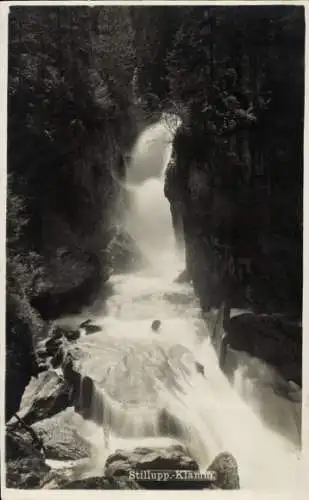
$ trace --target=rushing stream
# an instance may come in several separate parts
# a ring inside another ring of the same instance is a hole
[[[170,139],[172,135],[161,122],[148,128],[137,143],[128,177],[132,199],[130,212],[126,216],[126,227],[146,256],[149,263],[149,267],[137,273],[112,276],[114,292],[102,310],[99,301],[92,309],[92,318],[95,324],[102,326],[102,331],[78,340],[82,372],[94,380],[96,388],[92,403],[92,423],[80,420],[79,432],[93,444],[92,468],[100,467],[107,455],[117,448],[133,448],[140,444],[154,446],[176,441],[184,443],[203,469],[207,467],[219,452],[227,451],[233,454],[238,462],[241,488],[293,488],[297,484],[298,466],[297,421],[300,405],[275,394],[270,383],[264,383],[261,391],[246,376],[249,366],[267,380],[267,368],[261,369],[262,364],[239,355],[233,386],[219,369],[216,351],[212,346],[206,324],[202,319],[198,303],[190,284],[181,284],[174,281],[183,267],[182,257],[175,248],[169,205],[163,194],[162,172],[171,152]],[[157,332],[150,329],[154,319],[160,319],[161,325]],[[197,370],[196,361],[204,367],[204,374]],[[89,317],[90,312],[86,311],[84,317]]]

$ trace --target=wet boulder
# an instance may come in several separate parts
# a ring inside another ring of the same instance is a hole
[[[180,445],[174,445],[163,448],[137,448],[133,450],[118,450],[108,457],[105,466],[105,476],[129,478],[134,479],[142,488],[149,489],[199,489],[208,487],[208,483],[204,481],[199,481],[193,478],[195,472],[196,474],[199,470],[197,462],[190,457],[186,449]],[[169,471],[168,475],[162,476],[155,476],[151,475],[151,471]]]
[[[62,337],[58,338],[59,337],[53,337],[49,339],[48,339],[45,344],[45,350],[48,356],[53,356],[57,352],[59,348],[62,344]]]
[[[84,328],[86,335],[92,334],[95,333],[102,331],[102,328],[100,326],[92,324],[87,324]]]
[[[70,403],[70,396],[69,387],[62,377],[58,375],[55,371],[49,370],[47,371],[41,372],[37,378],[32,378],[26,389],[22,399],[19,414],[26,424],[30,425],[36,422],[50,417],[65,409]]]
[[[180,445],[173,445],[165,448],[154,448],[140,447],[130,451],[124,450],[119,450],[109,456],[106,462],[106,471],[115,475],[115,473],[120,467],[124,470],[136,469],[145,469],[162,470],[167,469],[174,470],[179,469],[194,470],[198,470],[198,465],[188,454],[184,447]]]
[[[239,476],[238,471],[238,466],[235,458],[230,453],[226,452],[222,452],[216,457],[208,468],[208,471],[215,473],[215,479],[213,483],[213,486],[220,489],[228,489],[228,490],[240,488]]]
[[[76,460],[90,456],[91,450],[90,444],[81,438],[78,430],[83,421],[81,417],[76,413],[75,413],[73,408],[67,408],[67,409],[50,418],[40,421],[33,425],[33,428],[43,442],[46,458],[57,460]]]

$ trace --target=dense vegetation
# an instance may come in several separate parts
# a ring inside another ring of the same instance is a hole
[[[300,314],[302,289],[302,199],[303,153],[304,65],[304,13],[302,7],[203,7],[165,8],[167,23],[161,22],[152,29],[156,42],[144,43],[138,55],[142,63],[140,86],[152,105],[157,94],[161,106],[174,111],[182,117],[183,124],[175,139],[174,163],[175,175],[171,175],[170,198],[174,205],[178,202],[183,220],[186,240],[188,265],[206,309],[219,304],[228,297],[233,297],[234,305],[249,305],[268,312],[282,311]],[[155,24],[164,9],[143,9],[137,21],[142,25],[146,24],[148,10],[148,24]],[[156,79],[146,78],[151,49],[156,51]]]
[[[129,22],[123,9],[27,9],[15,8],[10,16],[9,75],[9,128],[8,161],[12,190],[16,194],[23,197],[22,203],[28,222],[23,229],[22,238],[15,242],[40,254],[54,254],[55,250],[61,248],[74,252],[82,251],[97,254],[105,246],[100,242],[106,240],[114,198],[111,162],[116,169],[130,136],[130,89],[134,65],[134,56]]]
[[[9,16],[8,143],[7,272],[7,387],[16,386],[14,370],[21,367],[26,379],[30,375],[28,362],[21,363],[15,357],[26,359],[29,352],[29,342],[24,349],[16,349],[23,335],[38,338],[43,334],[44,325],[33,305],[47,318],[81,306],[94,293],[109,274],[109,255],[107,249],[116,231],[121,203],[120,188],[114,180],[113,172],[123,173],[123,157],[136,133],[132,119],[132,86],[135,56],[130,18],[126,8],[103,8],[97,9],[70,7],[34,8],[13,7]]]

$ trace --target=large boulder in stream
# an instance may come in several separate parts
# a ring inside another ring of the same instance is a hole
[[[223,489],[239,489],[240,487],[239,477],[238,470],[238,466],[235,458],[230,453],[226,452],[222,452],[215,458],[208,468],[208,470],[213,472],[216,477],[213,484],[216,488]]]
[[[105,466],[105,476],[129,478],[134,479],[142,488],[149,489],[195,489],[208,488],[210,483],[204,480],[199,481],[191,477],[199,471],[198,463],[191,457],[183,446],[175,444],[171,446],[154,448],[140,447],[133,450],[118,450],[108,457]],[[156,476],[151,475],[151,471],[156,471]],[[158,476],[158,471],[163,475]]]
[[[67,384],[62,377],[52,370],[48,370],[39,374],[38,378],[32,378],[23,395],[18,415],[23,419],[26,424],[30,425],[38,421],[49,418],[65,409],[70,403],[70,392]]]
[[[198,470],[198,463],[190,457],[187,451],[183,446],[175,444],[167,447],[150,448],[144,447],[139,447],[132,450],[119,450],[108,457],[105,467],[105,472],[109,475],[115,475],[132,470],[143,470],[147,469],[156,470]]]
[[[88,325],[84,327],[86,335],[88,335],[102,331],[102,328],[100,326],[92,324],[88,324]]]
[[[40,421],[33,425],[33,428],[40,438],[42,439],[47,459],[62,460],[75,460],[87,457],[89,457],[91,453],[91,447],[89,443],[81,437],[78,431],[82,423],[82,419],[78,414],[74,412],[73,408],[67,408],[67,409],[50,418]]]
[[[216,457],[208,468],[206,473],[201,472],[197,463],[189,454],[185,447],[179,444],[175,444],[164,448],[137,448],[133,450],[119,450],[108,457],[105,467],[105,476],[130,478],[134,479],[142,488],[151,489],[239,489],[239,480],[237,463],[234,457],[229,453],[225,452],[220,454]],[[151,471],[156,471],[156,477],[151,476]],[[158,473],[162,474],[160,477]]]

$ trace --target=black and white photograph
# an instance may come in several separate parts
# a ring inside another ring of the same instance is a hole
[[[26,490],[237,490],[300,494],[303,475],[304,428],[302,424],[303,396],[303,216],[305,97],[305,3],[215,3],[95,2],[78,5],[74,2],[6,3],[7,45],[6,88],[1,91],[7,103],[5,164],[1,166],[6,186],[5,242],[5,303],[3,313],[3,358],[4,393],[2,466],[5,470],[3,492]]]

